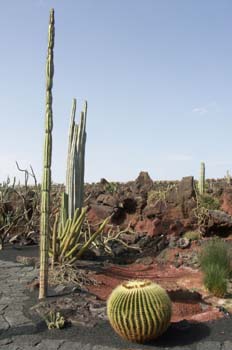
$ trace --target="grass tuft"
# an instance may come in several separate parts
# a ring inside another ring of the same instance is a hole
[[[223,268],[216,264],[217,265],[212,265],[207,267],[207,270],[204,275],[204,284],[207,289],[216,296],[218,297],[222,297],[226,294],[227,290],[227,281],[226,274]]]
[[[204,274],[204,283],[206,288],[216,296],[220,297],[226,294],[227,288],[227,279],[229,278],[231,271],[231,255],[228,247],[226,243],[218,239],[214,239],[206,243],[201,252],[199,256],[200,264],[201,264],[201,268]]]

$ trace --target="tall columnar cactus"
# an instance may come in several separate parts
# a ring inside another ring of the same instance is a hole
[[[49,229],[50,198],[51,176],[52,146],[52,134],[53,122],[52,99],[52,92],[54,69],[53,56],[54,40],[55,36],[54,19],[54,9],[51,9],[50,13],[50,17],[48,33],[48,46],[46,68],[46,104],[45,127],[44,155],[43,172],[43,176],[41,192],[41,212],[40,235],[40,281],[39,300],[47,296],[48,274],[48,261],[49,239],[50,230]]]
[[[137,280],[124,283],[113,290],[107,301],[107,314],[111,325],[120,336],[130,341],[142,343],[156,338],[166,331],[170,322],[172,310],[170,298],[164,289],[151,281],[148,280],[142,281]]]
[[[70,160],[72,145],[73,136],[74,132],[75,124],[76,104],[76,100],[74,97],[73,101],[71,114],[69,130],[68,141],[68,152],[67,156],[66,175],[66,192],[68,192],[68,186],[70,179]]]
[[[227,170],[226,175],[226,180],[227,184],[230,184],[231,182],[231,176],[229,170]]]
[[[202,195],[205,193],[205,163],[203,162],[201,162],[200,171],[200,176],[198,184],[199,194]]]
[[[75,123],[76,104],[76,100],[74,98],[72,109],[69,132],[68,151],[67,161],[66,178],[66,192],[68,196],[68,214],[69,218],[72,218],[76,209],[83,207],[84,189],[84,181],[85,159],[86,128],[87,106],[87,102],[85,101],[84,109],[81,113],[79,125]]]

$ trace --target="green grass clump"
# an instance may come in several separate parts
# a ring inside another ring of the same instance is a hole
[[[231,271],[231,254],[227,244],[219,239],[214,239],[205,244],[200,254],[199,258],[201,266],[204,276],[204,283],[206,288],[216,296],[222,296],[226,293],[227,289],[227,278],[229,278]]]
[[[184,234],[184,238],[186,238],[192,241],[197,240],[199,240],[201,237],[201,233],[198,231],[188,231]]]
[[[227,290],[227,277],[224,269],[218,265],[216,264],[214,265],[208,266],[207,271],[204,276],[204,284],[207,289],[216,296],[218,297],[222,297],[226,294]]]
[[[202,271],[204,272],[208,270],[209,266],[215,265],[219,265],[225,272],[228,277],[231,270],[231,254],[229,250],[228,245],[223,241],[219,239],[212,239],[204,245],[202,250],[200,254],[200,262]]]

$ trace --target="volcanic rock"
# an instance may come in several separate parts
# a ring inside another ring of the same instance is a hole
[[[177,245],[178,247],[183,249],[188,248],[190,247],[191,243],[189,239],[185,237],[184,237],[182,238],[181,238],[178,240]]]
[[[217,210],[208,210],[208,217],[206,221],[204,226],[201,228],[205,234],[215,234],[219,235],[226,236],[230,234],[232,230],[232,216],[228,214],[223,211]]]
[[[221,209],[227,213],[227,214],[232,215],[232,189],[228,189],[224,191],[222,197],[223,202],[221,208]]]
[[[145,233],[149,235],[150,236],[155,236],[161,234],[162,231],[161,220],[157,219],[152,220],[146,219],[138,221],[135,227],[135,228],[136,233]]]
[[[193,198],[191,197],[195,197],[194,183],[194,179],[193,176],[189,176],[187,177],[183,177],[179,184],[178,189],[178,194],[180,199],[182,199],[187,200]]]
[[[136,192],[144,191],[147,192],[153,187],[153,182],[148,173],[148,172],[141,171],[139,175],[135,181],[134,186],[135,193]]]

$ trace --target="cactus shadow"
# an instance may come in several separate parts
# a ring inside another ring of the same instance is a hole
[[[209,336],[211,331],[207,324],[203,323],[194,322],[190,323],[184,320],[176,323],[172,323],[166,332],[162,336],[155,340],[146,343],[146,345],[164,347],[173,347],[177,346],[190,345],[194,343],[198,342]]]

